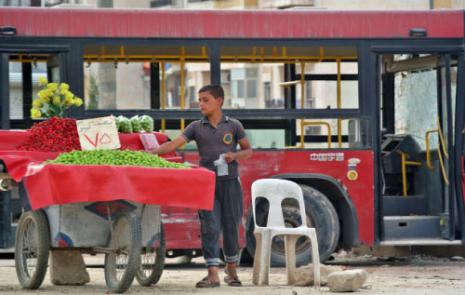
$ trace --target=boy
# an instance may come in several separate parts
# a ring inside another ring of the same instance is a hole
[[[215,199],[213,211],[199,210],[199,217],[201,224],[202,249],[208,270],[208,275],[196,284],[196,288],[211,288],[220,286],[219,271],[220,256],[219,240],[221,229],[223,233],[223,248],[226,265],[224,281],[230,286],[241,286],[236,270],[239,259],[239,229],[243,212],[243,201],[241,185],[239,179],[237,160],[242,160],[251,156],[252,150],[241,123],[224,115],[221,108],[224,101],[224,91],[220,85],[206,85],[199,90],[199,105],[203,118],[188,125],[183,134],[153,150],[152,153],[161,154],[170,152],[192,140],[196,142],[200,157],[200,166],[215,171],[216,175]],[[227,169],[221,168],[217,161],[221,154],[227,165]],[[238,143],[241,151],[236,150]]]

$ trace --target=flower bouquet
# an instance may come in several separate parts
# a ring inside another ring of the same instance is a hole
[[[63,118],[65,110],[73,106],[79,107],[83,104],[83,100],[72,93],[69,89],[69,85],[65,83],[50,83],[43,77],[39,79],[39,85],[43,87],[38,93],[38,97],[32,102],[31,117],[33,119],[57,117]]]

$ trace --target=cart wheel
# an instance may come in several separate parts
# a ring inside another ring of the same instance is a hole
[[[15,254],[15,266],[18,279],[21,286],[26,289],[35,289],[39,288],[43,281],[46,274],[49,255],[50,241],[50,237],[47,219],[43,211],[29,211],[22,214],[19,221],[16,235]]]
[[[142,250],[140,266],[136,274],[136,278],[140,285],[148,287],[157,283],[161,276],[163,271],[165,258],[165,253],[166,249],[165,244],[164,230],[161,224],[160,239],[160,245],[156,249],[152,248],[146,247]]]
[[[116,220],[114,224],[109,247],[115,250],[110,253],[105,255],[105,264],[104,268],[106,285],[112,293],[124,293],[130,286],[139,267],[139,262],[141,250],[141,226],[138,217],[133,213],[122,213]]]

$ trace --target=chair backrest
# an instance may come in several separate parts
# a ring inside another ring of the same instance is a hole
[[[269,203],[269,207],[268,218],[266,227],[285,227],[284,217],[282,210],[282,201],[289,198],[297,200],[299,206],[302,223],[302,226],[307,227],[304,200],[302,190],[296,183],[288,180],[278,179],[260,179],[253,182],[251,191],[252,197],[252,204],[255,227],[259,227],[256,221],[256,199],[261,197],[267,199]]]

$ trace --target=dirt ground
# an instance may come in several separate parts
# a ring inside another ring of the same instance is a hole
[[[369,273],[369,277],[363,288],[357,293],[364,294],[395,294],[410,295],[437,294],[446,295],[465,294],[465,260],[455,261],[449,258],[439,258],[420,256],[415,256],[407,258],[377,258],[364,255],[347,259],[337,259],[330,264],[344,264],[348,269],[363,268]],[[252,286],[252,267],[241,267],[239,271],[244,286],[239,288],[235,287],[229,287],[224,284],[219,288],[204,290],[194,288],[195,282],[202,278],[205,274],[201,259],[197,259],[191,264],[179,264],[177,260],[169,259],[160,282],[156,286],[148,288],[139,286],[135,280],[127,294],[253,294],[262,295],[285,294],[293,295],[302,294],[321,294],[330,293],[328,287],[321,287],[319,291],[309,287],[300,287],[286,286],[285,268],[273,268],[270,277],[271,286]],[[87,257],[86,262],[91,279],[90,283],[84,286],[55,286],[51,284],[48,276],[39,290],[35,291],[22,290],[17,282],[14,261],[10,259],[0,259],[0,293],[9,294],[103,294],[107,293],[104,278],[104,274],[100,257]]]

